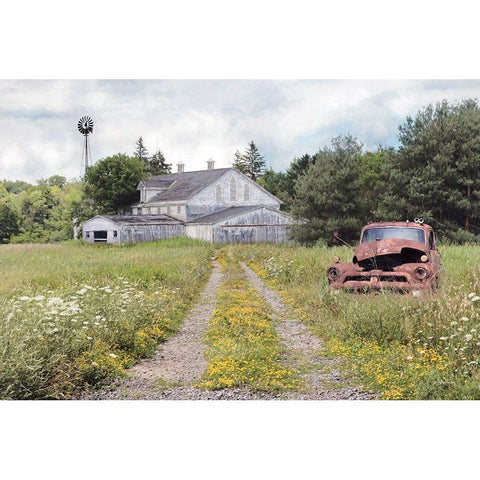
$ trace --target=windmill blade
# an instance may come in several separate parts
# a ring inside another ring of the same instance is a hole
[[[88,135],[88,134],[93,132],[93,126],[94,124],[92,119],[88,116],[83,116],[78,122],[78,130],[84,135]]]

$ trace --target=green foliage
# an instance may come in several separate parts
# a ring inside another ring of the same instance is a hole
[[[299,177],[296,186],[296,196],[292,209],[297,218],[307,220],[298,224],[292,229],[295,239],[302,243],[313,243],[320,238],[331,240],[334,231],[338,230],[341,236],[348,241],[357,237],[364,220],[359,215],[364,199],[361,194],[360,183],[360,158],[363,145],[351,136],[341,136],[332,140],[332,146],[323,148],[315,157],[315,161],[308,169],[305,174]]]
[[[165,158],[162,152],[159,150],[152,155],[152,156],[148,158],[147,163],[147,168],[149,173],[153,175],[170,174],[172,173],[172,165],[167,163]]]
[[[138,200],[138,193],[136,189],[140,181],[147,175],[145,163],[137,158],[130,157],[125,154],[119,153],[110,157],[106,157],[87,169],[85,176],[85,196],[93,201],[97,213],[110,214],[115,214],[117,210],[123,207],[128,206]]]
[[[58,186],[60,188],[64,188],[67,182],[66,178],[63,176],[58,175],[54,175],[46,179],[41,178],[43,179],[38,180],[38,185],[54,186]]]
[[[388,215],[397,219],[419,216],[437,227],[440,237],[453,240],[474,238],[480,230],[480,171],[477,166],[480,159],[480,108],[477,101],[471,100],[450,104],[446,100],[434,106],[430,105],[418,112],[415,118],[409,117],[400,128],[399,139],[401,143],[398,153],[388,166],[387,179],[388,189],[378,210],[379,215],[384,218]],[[471,231],[472,235],[460,234],[461,230]]]
[[[0,243],[9,243],[11,236],[17,234],[19,230],[19,218],[17,214],[14,209],[10,206],[8,202],[4,200],[0,200]]]
[[[145,162],[146,164],[148,157],[148,151],[144,145],[144,143],[142,137],[139,137],[139,138],[136,143],[136,147],[134,153],[133,151],[133,156],[139,160]]]
[[[238,151],[235,153],[233,166],[253,180],[257,180],[265,170],[265,162],[264,158],[260,153],[257,147],[253,141],[251,141],[248,146],[245,152],[242,154]]]
[[[288,208],[291,202],[291,198],[287,192],[288,187],[286,174],[282,172],[275,172],[270,168],[264,172],[264,174],[257,179],[257,183],[271,193],[284,202],[283,208]]]

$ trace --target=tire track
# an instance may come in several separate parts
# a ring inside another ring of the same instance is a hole
[[[321,354],[323,347],[321,340],[310,332],[306,326],[294,318],[292,310],[289,306],[285,304],[279,294],[266,286],[262,281],[246,264],[239,262],[249,280],[266,300],[272,309],[272,316],[278,334],[286,350],[284,361],[286,365],[295,368],[308,387],[305,392],[291,392],[284,394],[284,397],[292,399],[331,400],[362,400],[374,398],[367,392],[362,392],[359,386],[345,386],[346,382],[337,367],[340,360],[328,359]]]

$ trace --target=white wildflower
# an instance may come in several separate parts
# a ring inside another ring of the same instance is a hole
[[[26,296],[21,296],[20,298],[19,296],[19,300],[23,301],[27,301],[30,300],[30,297]]]
[[[85,287],[81,289],[76,292],[79,295],[84,295],[87,291],[87,290]]]
[[[113,358],[117,358],[117,355],[113,353],[110,353],[109,356]]]
[[[459,319],[465,322],[468,322],[469,320],[469,318],[467,317],[462,317]]]
[[[452,326],[454,326],[458,324],[458,322],[454,321],[453,321],[449,324]]]
[[[439,338],[441,341],[445,341],[448,340],[448,337],[445,337],[443,336]]]
[[[473,336],[470,334],[466,334],[465,336],[465,340],[468,341],[472,340]]]
[[[411,360],[414,358],[411,356],[407,356],[406,358],[407,360]]]
[[[475,296],[477,295],[473,292],[472,292],[468,294],[468,298],[470,299],[474,297]]]
[[[91,363],[91,366],[97,367],[98,365],[98,363],[94,361]]]
[[[92,337],[89,336],[85,337],[89,340],[92,340]]]
[[[34,297],[31,299],[35,301],[40,301],[45,299],[45,296],[43,295],[38,295]]]

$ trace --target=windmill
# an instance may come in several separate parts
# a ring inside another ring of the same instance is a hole
[[[89,158],[91,161],[91,158],[88,140],[88,135],[93,132],[93,126],[94,124],[92,119],[88,116],[83,116],[78,122],[78,130],[84,135],[85,139],[85,143],[84,148],[82,153],[81,170],[80,174],[82,178],[89,165]]]

